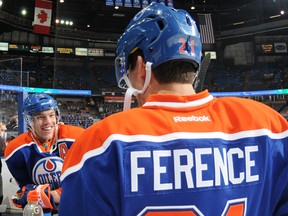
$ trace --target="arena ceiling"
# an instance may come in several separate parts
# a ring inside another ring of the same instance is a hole
[[[217,36],[217,32],[237,28],[256,25],[275,20],[287,19],[287,15],[275,16],[280,14],[280,10],[286,10],[286,14],[288,14],[287,10],[288,6],[287,0],[174,0],[174,7],[187,10],[196,21],[198,13],[212,13],[213,28]],[[55,22],[55,18],[73,21],[73,26],[68,26],[64,28],[77,29],[99,33],[121,34],[131,19],[140,9],[138,8],[129,8],[121,7],[117,10],[110,6],[106,6],[105,0],[65,0],[64,3],[54,0],[53,5],[52,25],[56,26]],[[20,11],[23,7],[27,7],[27,16],[24,18],[33,21],[34,13],[35,0],[2,0],[3,4],[1,10],[21,17]],[[195,6],[195,10],[191,10],[191,6]]]

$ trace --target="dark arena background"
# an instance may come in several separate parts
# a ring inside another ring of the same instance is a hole
[[[26,130],[21,114],[21,106],[26,95],[32,92],[46,92],[56,98],[61,112],[62,122],[87,128],[94,123],[114,113],[121,111],[123,107],[124,91],[118,88],[115,80],[114,69],[115,50],[118,39],[133,16],[152,1],[92,0],[53,0],[49,9],[51,13],[37,16],[35,6],[38,0],[0,0],[0,120],[7,123],[16,118],[18,122],[18,129],[9,128],[5,137],[6,142]],[[209,53],[210,61],[203,70],[199,90],[207,89],[216,97],[229,96],[246,97],[266,104],[279,112],[288,120],[288,0],[187,0],[159,0],[164,4],[187,10],[197,23],[201,34],[203,45],[203,58]],[[17,187],[4,164],[3,171],[4,199],[0,209],[3,214],[22,214],[10,204],[10,199]],[[36,17],[52,22],[44,29],[37,29],[37,22]],[[136,100],[133,105],[137,107]],[[26,9],[26,14],[21,10]]]

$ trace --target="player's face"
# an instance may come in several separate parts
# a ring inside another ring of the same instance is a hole
[[[47,142],[51,139],[52,139],[56,126],[57,122],[57,118],[56,114],[54,110],[49,110],[41,112],[33,117],[33,124],[34,132],[37,138],[42,142]]]

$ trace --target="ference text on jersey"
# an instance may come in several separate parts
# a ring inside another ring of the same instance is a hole
[[[233,186],[250,183],[256,183],[259,181],[261,162],[258,145],[247,146],[227,148],[212,147],[194,148],[165,149],[137,150],[130,150],[130,157],[130,191],[131,195],[135,192],[145,193],[160,191],[190,189],[202,189],[214,187]],[[149,190],[144,192],[144,189]]]

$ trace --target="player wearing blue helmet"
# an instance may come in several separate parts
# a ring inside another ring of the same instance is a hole
[[[150,82],[151,76],[151,68],[155,68],[160,65],[166,62],[179,60],[187,62],[194,65],[196,70],[200,67],[202,46],[199,33],[196,24],[190,15],[185,10],[177,10],[173,8],[169,8],[160,4],[153,4],[149,7],[148,7],[137,14],[129,24],[123,34],[120,38],[117,46],[115,63],[116,77],[119,88],[128,87],[126,94],[124,105],[124,110],[129,109],[132,95],[138,96],[137,95],[145,92]],[[128,58],[140,52],[141,52],[146,64],[146,74],[143,86],[139,89],[132,87],[127,76],[130,62]]]
[[[288,127],[287,122],[279,113],[267,106],[252,100],[230,97],[215,98],[206,90],[196,94],[192,85],[201,64],[201,47],[200,36],[194,21],[187,12],[164,6],[160,3],[153,3],[135,15],[119,40],[117,48],[117,57],[115,61],[118,84],[122,87],[128,87],[125,96],[125,111],[112,115],[88,128],[76,141],[65,159],[61,176],[62,190],[59,215],[63,216],[94,215],[108,216],[117,215],[129,216],[156,215],[230,216],[259,215],[263,216],[280,215],[288,215]],[[132,95],[136,96],[139,106],[129,110]]]
[[[9,170],[19,185],[20,189],[12,198],[13,204],[21,209],[27,204],[27,193],[31,190],[37,190],[39,197],[39,202],[45,210],[50,211],[50,210],[57,211],[57,204],[59,203],[61,192],[60,177],[63,161],[74,140],[81,134],[84,129],[73,126],[59,124],[60,116],[60,111],[58,107],[57,102],[54,98],[47,94],[39,93],[28,95],[23,104],[23,115],[28,127],[28,132],[21,134],[13,140],[9,142],[5,151],[5,160]]]
[[[49,95],[47,94],[41,93],[43,94],[33,94],[28,96],[23,105],[23,116],[27,124],[29,130],[31,130],[37,137],[36,133],[41,133],[37,126],[35,128],[35,122],[33,121],[34,117],[41,113],[45,111],[47,111],[54,114],[56,120],[55,124],[56,128],[59,122],[60,116],[60,112],[57,103],[57,101]],[[45,138],[46,137],[42,131],[43,136],[39,135],[37,136],[42,140],[44,144],[47,140],[51,139],[54,131],[53,132],[53,128],[46,133],[49,137]]]

